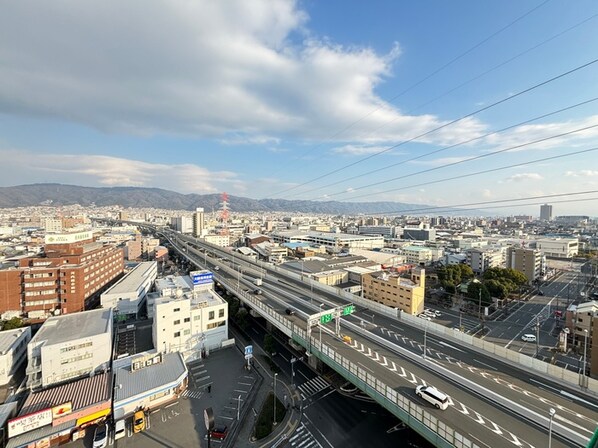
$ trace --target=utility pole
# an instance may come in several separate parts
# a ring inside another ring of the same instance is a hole
[[[536,358],[539,354],[539,339],[540,327],[539,318],[537,318],[536,331]]]

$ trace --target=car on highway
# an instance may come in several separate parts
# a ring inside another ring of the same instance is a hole
[[[285,311],[286,314],[291,316],[295,314],[295,310],[291,309],[292,308],[289,308],[285,309]]]
[[[418,316],[418,317],[426,320],[431,321],[431,317],[429,316],[424,313],[420,313]]]
[[[108,437],[108,433],[107,426],[105,423],[97,426],[94,433],[93,444],[93,448],[105,448],[107,445]]]
[[[416,395],[432,404],[439,409],[446,410],[448,406],[449,402],[448,396],[434,387],[432,386],[427,386],[421,385],[416,387]]]
[[[215,266],[214,269],[215,270],[217,271],[221,269],[220,268],[219,266]]]
[[[536,335],[530,334],[525,334],[520,338],[525,342],[536,342]]]
[[[254,290],[254,294],[259,295],[263,294],[262,293],[262,290],[258,288]]]

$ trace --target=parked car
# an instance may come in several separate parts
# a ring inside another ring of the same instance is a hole
[[[107,445],[108,435],[107,426],[104,422],[104,424],[98,425],[95,430],[94,434],[93,443],[93,448],[105,448]]]
[[[145,431],[145,416],[144,412],[141,410],[134,413],[134,422],[133,427],[134,433],[138,433],[143,431],[144,429]]]
[[[125,421],[126,420],[122,419],[115,422],[114,439],[117,440],[126,436],[126,428]]]
[[[216,425],[212,431],[211,429],[211,438],[221,440],[225,439],[227,434],[228,428],[226,425]]]

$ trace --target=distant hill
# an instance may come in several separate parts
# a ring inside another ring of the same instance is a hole
[[[83,206],[105,206],[118,205],[123,207],[154,208],[181,210],[193,210],[198,207],[202,207],[208,212],[219,209],[220,194],[182,194],[164,189],[137,187],[106,187],[98,188],[46,183],[16,186],[12,187],[0,187],[0,208],[25,206],[48,205],[58,206],[79,204]],[[261,211],[294,212],[332,214],[356,214],[407,213],[411,210],[426,207],[425,205],[393,202],[353,202],[264,199],[259,200],[243,197],[229,196],[229,205],[231,210],[240,212]],[[479,215],[480,211],[470,210],[456,211],[452,213]],[[442,214],[450,214],[443,210]]]

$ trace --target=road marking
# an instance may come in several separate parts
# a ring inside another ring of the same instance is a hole
[[[593,407],[598,408],[598,406],[597,405],[593,403],[583,399],[568,392],[561,390],[560,389],[560,394],[561,394],[567,397],[584,403]]]
[[[364,368],[365,369],[371,372],[372,373],[373,373],[375,372],[363,364],[359,362],[356,363],[358,364]]]
[[[491,369],[497,371],[495,370],[499,370],[498,369],[488,364],[482,362],[476,359],[474,359],[474,361]]]
[[[438,344],[442,345],[460,352],[464,352],[464,350],[462,350],[447,343],[442,341],[439,341]]]

